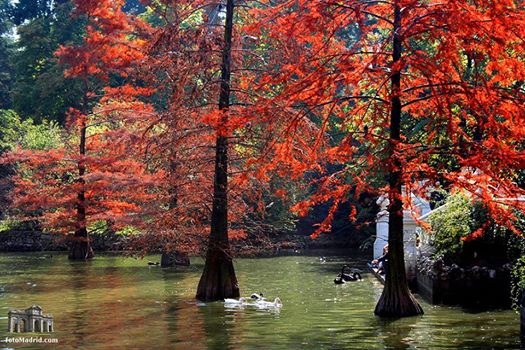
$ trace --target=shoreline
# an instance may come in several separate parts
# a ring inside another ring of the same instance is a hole
[[[270,257],[282,255],[294,255],[305,252],[318,251],[322,250],[329,251],[371,252],[371,246],[361,250],[362,234],[351,232],[341,234],[327,233],[313,240],[306,234],[285,232],[281,234],[262,234],[242,239],[229,241],[233,256],[252,257]],[[25,230],[0,231],[0,252],[64,252],[69,249],[67,236],[45,232]],[[108,252],[117,252],[121,254],[142,254],[134,249],[133,236],[110,233],[91,234],[91,244],[95,253]],[[199,250],[187,254],[197,256],[205,253],[205,246],[201,246]],[[161,245],[151,250],[150,254],[161,253]]]
[[[253,258],[255,259],[291,256],[306,256],[319,257],[342,256],[367,256],[371,254],[371,250],[361,250],[358,248],[309,248],[296,251],[289,249],[282,249],[278,252],[272,251],[264,251],[258,254],[235,254],[234,259],[238,258],[247,259]],[[17,251],[8,251],[0,249],[0,255],[35,255],[39,254],[48,255],[67,255],[67,250],[61,250]],[[118,256],[134,258],[141,258],[139,251],[119,250],[109,250],[107,251],[95,251],[95,259],[98,256]],[[160,256],[162,252],[150,252],[143,256]],[[203,257],[203,254],[189,254],[189,257],[193,258],[198,257]]]

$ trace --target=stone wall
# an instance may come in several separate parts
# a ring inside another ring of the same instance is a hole
[[[12,231],[6,231],[0,232],[0,251],[5,252],[45,251],[43,250],[55,251],[66,250],[67,246],[66,244],[52,235],[36,231],[10,230]]]
[[[427,301],[434,304],[460,305],[464,307],[479,309],[500,308],[510,308],[510,276],[511,264],[487,267],[483,266],[462,267],[454,264],[449,266],[444,264],[442,260],[434,260],[429,257],[418,257],[416,277],[418,293]]]

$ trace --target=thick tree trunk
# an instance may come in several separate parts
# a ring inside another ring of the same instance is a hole
[[[225,130],[220,128],[217,130],[214,187],[211,228],[204,270],[198,285],[196,298],[205,301],[213,301],[238,297],[240,293],[230,253],[228,234],[228,203],[227,199],[228,183],[228,140]],[[230,98],[231,54],[234,7],[234,0],[227,0],[226,7],[226,17],[221,70],[221,85],[219,101],[219,110],[224,111],[221,125],[226,126],[228,120],[227,114]]]
[[[69,252],[69,259],[74,260],[85,260],[93,258],[94,255],[91,246],[89,235],[87,230],[86,209],[86,204],[85,191],[84,187],[85,183],[84,177],[86,170],[83,157],[86,155],[86,112],[88,107],[87,92],[84,95],[82,123],[80,129],[80,136],[79,153],[81,157],[78,164],[78,181],[81,186],[81,188],[77,195],[77,201],[76,208],[77,212],[76,229],[75,233],[73,237]],[[85,91],[87,91],[87,81],[85,81]]]
[[[423,310],[409,291],[406,275],[404,259],[403,228],[402,176],[401,165],[396,150],[401,139],[401,115],[402,107],[400,99],[400,89],[401,73],[393,70],[391,80],[391,94],[390,141],[390,155],[391,163],[389,173],[389,237],[388,241],[389,249],[389,258],[387,266],[385,285],[381,296],[375,309],[375,315],[386,317],[402,317],[423,314]],[[401,11],[397,1],[395,7],[393,45],[393,63],[400,61],[402,49],[401,42],[399,35],[401,24]]]
[[[70,260],[85,260],[93,258],[94,254],[91,245],[88,233],[86,228],[84,228],[76,231],[71,243],[68,256]]]

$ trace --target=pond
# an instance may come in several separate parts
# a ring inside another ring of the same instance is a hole
[[[159,261],[159,256],[149,256],[143,260],[113,255],[99,255],[91,262],[69,262],[64,254],[37,253],[25,254],[0,254],[0,340],[7,336],[7,313],[9,308],[24,309],[35,303],[54,316],[55,330],[52,336],[59,339],[59,344],[0,344],[0,349],[18,348],[33,349],[232,349],[438,349],[519,348],[519,316],[513,311],[470,312],[454,307],[432,306],[423,302],[425,316],[394,320],[384,320],[375,317],[372,312],[383,286],[366,270],[366,260],[361,257],[329,256],[324,264],[317,256],[294,256],[235,260],[235,265],[243,296],[262,291],[270,299],[279,296],[284,305],[280,312],[251,309],[227,309],[222,302],[203,304],[193,299],[203,264],[201,259],[193,258],[191,267],[176,271],[147,266],[147,260]],[[363,270],[363,281],[335,286],[333,279],[344,262]]]

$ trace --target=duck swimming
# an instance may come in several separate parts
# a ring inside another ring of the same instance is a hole
[[[279,297],[275,298],[274,302],[271,302],[263,300],[259,300],[255,303],[258,308],[281,308],[283,305],[280,299]]]
[[[345,274],[345,269],[350,267],[348,265],[344,265],[342,268],[341,273],[337,275],[337,276],[334,280],[335,285],[336,284],[341,284],[352,281],[357,281],[362,279],[360,273],[358,272],[354,272],[350,274],[346,273]]]
[[[238,299],[234,299],[228,298],[224,299],[224,304],[233,305],[231,306],[238,305],[243,305],[247,304],[247,298],[242,297],[237,300]]]
[[[341,277],[343,276],[339,275],[334,279],[334,283],[337,284],[343,284],[347,282]]]
[[[260,309],[278,309],[282,307],[282,302],[279,298],[275,298],[274,302],[267,301],[262,297],[262,293],[255,293],[249,298],[242,297],[238,299],[232,299],[228,298],[224,299],[224,305],[227,307],[254,307]],[[257,297],[259,299],[254,299]]]
[[[257,301],[261,300],[265,300],[264,296],[263,298],[263,293],[254,293],[249,297],[253,300]]]

